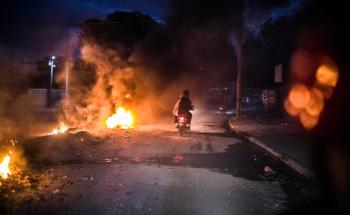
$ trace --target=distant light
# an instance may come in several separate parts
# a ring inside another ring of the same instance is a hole
[[[54,60],[54,59],[57,57],[53,56],[50,58]]]

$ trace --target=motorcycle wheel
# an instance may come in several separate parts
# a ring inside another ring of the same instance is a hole
[[[184,136],[184,134],[185,130],[184,132],[185,128],[182,126],[181,125],[178,129],[180,136]]]

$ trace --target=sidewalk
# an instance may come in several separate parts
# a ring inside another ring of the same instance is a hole
[[[229,119],[229,125],[232,130],[241,135],[246,139],[256,144],[264,149],[301,174],[307,177],[312,177],[311,165],[310,146],[306,136],[303,135],[303,130],[296,125],[287,123],[280,119],[266,120],[250,117],[251,118],[242,119],[238,121],[233,118]]]

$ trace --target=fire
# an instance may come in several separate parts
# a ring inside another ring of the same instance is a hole
[[[111,116],[106,120],[106,124],[107,128],[112,128],[119,127],[123,129],[127,129],[132,127],[134,122],[133,116],[131,112],[130,111],[123,108],[124,107],[119,107],[118,109],[117,107],[116,113]]]
[[[7,179],[10,174],[11,176],[11,172],[9,168],[9,165],[11,158],[9,155],[6,155],[3,160],[0,164],[0,177],[3,179]]]
[[[60,126],[49,133],[49,135],[56,135],[61,134],[67,131],[68,129],[68,128],[64,123],[60,123]]]

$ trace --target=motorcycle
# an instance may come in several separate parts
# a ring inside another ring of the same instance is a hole
[[[178,117],[178,131],[182,137],[185,132],[190,130],[190,124],[188,122],[188,115],[186,114],[179,114]]]

